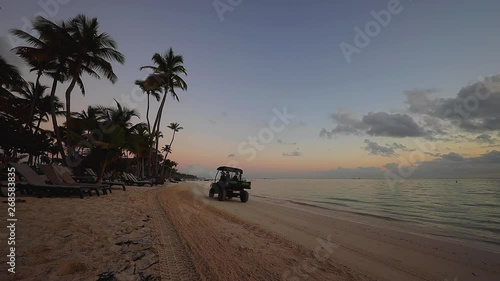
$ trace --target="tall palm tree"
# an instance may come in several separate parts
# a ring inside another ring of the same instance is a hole
[[[149,75],[145,83],[155,84],[159,84],[163,90],[164,94],[154,122],[152,133],[151,135],[156,136],[155,151],[158,151],[158,137],[155,133],[159,131],[163,110],[167,96],[170,93],[175,100],[179,101],[178,95],[176,93],[176,89],[187,90],[187,83],[183,80],[182,75],[188,75],[183,64],[184,62],[182,55],[175,54],[171,47],[164,55],[157,53],[153,55],[152,60],[156,66],[144,66],[140,69],[149,69],[153,70],[153,74]],[[157,167],[158,162],[158,158],[156,155],[156,160],[154,164],[155,168],[155,176],[159,175]]]
[[[26,60],[33,56],[23,55],[31,52],[33,54],[40,54],[45,64],[50,65],[51,70],[48,74],[53,79],[50,96],[51,100],[51,117],[58,147],[64,162],[66,160],[65,153],[61,140],[61,136],[57,122],[56,116],[55,99],[55,95],[58,83],[65,81],[68,67],[67,63],[76,48],[75,42],[69,33],[66,23],[62,22],[58,24],[38,15],[33,22],[33,30],[38,33],[38,37],[32,35],[21,30],[15,29],[11,30],[11,33],[25,40],[30,46],[21,46],[16,48],[17,53]]]
[[[142,80],[136,80],[135,83],[143,92],[147,94],[147,110],[146,114],[147,124],[148,133],[151,134],[151,129],[149,116],[150,104],[150,95],[151,95],[158,101],[160,101],[160,98],[159,89],[147,84],[146,81]]]
[[[167,146],[171,149],[175,136],[176,132],[178,132],[184,128],[182,127],[181,127],[179,123],[170,123],[170,125],[166,127],[170,129],[174,132],[173,133],[172,138],[170,144]],[[166,160],[170,151],[167,151],[165,157]]]
[[[68,76],[70,83],[65,93],[66,105],[66,123],[68,132],[66,142],[68,153],[72,153],[72,147],[70,134],[71,128],[71,94],[76,84],[80,85],[83,96],[85,92],[81,78],[82,74],[85,73],[95,78],[100,79],[103,74],[107,79],[113,83],[117,82],[117,77],[110,62],[115,61],[123,64],[125,61],[123,54],[117,51],[117,43],[106,33],[99,31],[99,24],[97,18],[88,18],[84,15],[80,14],[68,22],[68,31],[72,38],[76,47],[68,60]]]
[[[22,46],[16,47],[13,49],[19,57],[25,60],[26,63],[31,67],[30,72],[34,70],[37,74],[35,85],[36,89],[37,88],[41,87],[40,83],[40,79],[43,74],[50,74],[50,72],[55,70],[56,66],[54,62],[52,52],[54,51],[46,48],[45,42],[34,37],[30,34],[22,30],[17,29],[13,29],[11,32],[19,37],[27,40],[27,41],[31,40],[36,47]],[[33,117],[35,106],[40,96],[35,96],[32,102],[30,107],[29,114],[30,119],[34,118]],[[40,89],[34,92],[39,93]]]

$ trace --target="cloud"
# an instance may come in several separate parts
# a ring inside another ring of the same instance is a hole
[[[465,158],[461,155],[457,153],[453,152],[450,152],[450,153],[443,155],[441,155],[441,159],[443,160],[447,160],[451,161],[456,162],[464,161]]]
[[[413,118],[406,114],[390,114],[385,112],[381,112],[371,113],[371,112],[363,117],[363,123],[367,124],[370,128],[365,132],[368,134],[374,136],[401,137],[415,137],[424,136],[427,134],[413,119]]]
[[[445,130],[448,129],[443,123],[444,122],[440,119],[432,116],[426,115],[424,115],[422,119],[422,127],[429,131],[434,135],[438,134],[442,135],[447,134]],[[431,135],[430,133],[429,136]]]
[[[357,117],[355,113],[351,112],[347,109],[343,108],[339,108],[338,112],[334,113],[330,116],[337,125],[335,128],[329,131],[324,128],[321,130],[320,135],[322,137],[331,138],[335,135],[340,134],[351,135],[362,135],[363,131],[367,129],[367,126]]]
[[[395,143],[383,145],[380,145],[377,143],[368,139],[365,139],[364,144],[365,142],[364,150],[368,151],[369,153],[370,154],[375,155],[379,155],[387,157],[394,157],[398,156],[396,150],[409,151],[413,151],[413,149],[410,149],[405,146],[401,144]]]
[[[283,153],[281,154],[285,157],[298,157],[302,155],[299,151],[295,150],[297,151],[295,151],[288,153]]]
[[[425,152],[423,153],[426,155],[428,155],[434,157],[440,157],[443,155],[439,153]],[[447,148],[448,150],[450,149],[448,148]]]
[[[373,136],[404,137],[417,137],[427,135],[427,132],[414,121],[412,117],[406,114],[392,114],[385,112],[371,112],[359,119],[357,118],[355,114],[345,109],[340,109],[337,113],[333,113],[331,117],[337,124],[335,128],[328,130],[324,128],[320,131],[320,137],[332,138],[335,135],[341,134],[350,135],[361,135],[365,134]]]
[[[444,155],[436,155],[437,158],[430,161],[421,162],[410,175],[410,178],[470,178],[491,177],[495,178],[500,176],[500,172],[499,168],[500,164],[500,151],[490,151],[481,155],[472,157],[466,157],[457,153],[452,152]],[[393,163],[384,166],[387,170],[396,175],[399,175],[398,171],[400,170],[407,171],[412,168],[406,167],[399,167],[397,164]]]
[[[483,132],[500,130],[500,75],[487,76],[482,80],[463,87],[454,98],[433,98],[429,96],[430,91],[420,91],[408,92],[406,102],[409,112],[419,114],[435,117],[449,122],[455,127],[457,127],[467,132]]]
[[[491,135],[486,134],[482,134],[478,136],[475,139],[476,142],[486,144],[493,144],[497,141],[494,139],[493,139]]]
[[[500,130],[500,74],[487,77],[479,81],[465,86],[452,98],[437,98],[433,96],[437,91],[436,89],[416,89],[405,91],[406,98],[405,103],[407,107],[403,113],[371,112],[365,115],[360,119],[354,113],[342,108],[330,116],[336,125],[333,129],[322,128],[319,135],[324,138],[331,138],[337,135],[360,135],[395,137],[399,138],[406,137],[423,137],[428,140],[450,142],[456,138],[449,132],[460,132],[468,134],[475,133],[486,133]],[[497,140],[487,137],[481,137],[471,141],[484,143],[492,145]]]
[[[430,109],[434,107],[435,100],[429,96],[438,91],[435,89],[415,89],[406,91],[405,90],[406,98],[406,103],[409,105],[408,110],[411,113],[426,114],[430,114]]]
[[[230,154],[226,157],[230,158],[234,158],[235,156],[235,154],[233,153],[231,154]]]

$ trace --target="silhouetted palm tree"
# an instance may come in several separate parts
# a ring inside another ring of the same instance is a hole
[[[14,29],[10,31],[15,35],[26,40],[31,43],[34,47],[26,46],[20,46],[13,48],[18,56],[25,60],[26,63],[31,67],[30,71],[36,71],[37,75],[35,86],[36,88],[40,87],[40,78],[44,73],[50,75],[56,68],[53,52],[55,51],[47,48],[45,42],[41,40],[22,30]],[[31,120],[33,118],[34,110],[36,104],[38,100],[39,96],[35,96],[32,103],[30,107],[29,115]]]
[[[151,134],[151,129],[149,116],[150,104],[150,95],[152,95],[158,102],[160,99],[159,88],[154,88],[149,85],[148,86],[144,80],[136,80],[135,83],[143,92],[147,94],[147,110],[146,114],[147,124],[148,133]]]
[[[116,50],[117,46],[116,42],[106,33],[99,31],[99,24],[97,18],[88,18],[84,15],[80,14],[67,23],[68,28],[68,32],[71,36],[74,48],[68,59],[68,78],[70,82],[65,94],[66,104],[66,122],[67,130],[71,132],[71,94],[76,84],[80,86],[83,96],[85,93],[81,76],[84,73],[98,79],[103,75],[114,84],[117,79],[110,62],[115,61],[123,64],[125,60],[124,56]],[[66,143],[69,153],[72,153],[72,147],[70,135],[68,132]]]
[[[12,34],[16,35],[27,42],[30,46],[20,46],[16,48],[16,52],[23,58],[27,60],[34,58],[43,57],[43,64],[50,66],[48,73],[53,79],[51,90],[51,117],[57,142],[63,161],[66,160],[65,153],[62,145],[60,132],[56,117],[55,96],[58,82],[62,82],[67,79],[66,75],[68,67],[67,63],[76,48],[75,42],[69,33],[66,23],[62,22],[57,24],[43,17],[39,16],[33,21],[33,30],[37,33],[38,37],[30,34],[21,30],[15,29],[11,30]],[[31,61],[30,64],[36,64],[36,61]]]
[[[171,149],[175,136],[176,132],[178,132],[184,128],[182,127],[181,127],[179,123],[170,123],[170,125],[166,127],[170,129],[174,132],[173,133],[172,138],[170,144],[167,146]],[[169,151],[167,151],[165,157],[166,160],[169,153]]]
[[[30,110],[34,104],[35,106],[40,97],[44,95],[44,93],[49,87],[40,85],[37,87],[33,82],[24,83],[21,87],[16,87],[13,91],[19,94],[23,98],[25,102],[29,104]],[[34,113],[35,107],[34,107],[32,112],[28,112],[30,113],[24,117],[26,117],[24,121],[26,124],[28,129],[33,126],[34,117]],[[38,118],[40,123],[41,118]]]
[[[158,151],[158,137],[156,134],[159,130],[161,122],[162,113],[167,96],[170,93],[174,99],[179,100],[178,96],[176,93],[176,89],[187,90],[187,83],[183,80],[182,75],[187,75],[186,69],[183,65],[184,61],[182,55],[178,55],[173,52],[171,47],[163,56],[159,53],[155,53],[152,58],[155,66],[144,66],[140,69],[149,69],[153,70],[153,74],[149,75],[145,82],[148,84],[158,85],[163,89],[164,94],[153,125],[152,136],[156,136],[155,147],[155,151]],[[158,161],[157,159],[155,162],[155,176],[159,174],[156,168]]]
[[[92,132],[94,129],[103,128],[107,129],[99,131],[103,134],[96,138],[90,134],[84,135],[92,145],[91,154],[86,158],[95,160],[95,164],[99,166],[98,181],[102,179],[107,166],[111,163],[118,161],[121,157],[124,150],[135,150],[135,145],[131,142],[135,139],[133,134],[141,127],[145,127],[145,124],[141,123],[134,125],[131,120],[139,115],[136,110],[124,107],[116,101],[116,107],[111,107],[95,106],[95,115],[97,123],[85,123],[92,126],[97,125],[95,128],[90,127],[86,128],[86,132]],[[82,113],[81,116],[88,116],[94,114]]]

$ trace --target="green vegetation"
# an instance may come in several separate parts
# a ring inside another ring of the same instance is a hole
[[[72,19],[56,23],[39,16],[33,22],[33,34],[17,29],[12,29],[10,33],[24,40],[24,44],[13,49],[24,61],[37,76],[34,82],[24,80],[19,70],[0,57],[0,155],[0,161],[26,161],[31,165],[42,163],[59,162],[73,168],[82,168],[89,167],[97,169],[100,181],[105,173],[128,170],[142,177],[150,176],[162,178],[179,175],[176,169],[178,163],[167,158],[170,152],[176,133],[183,129],[178,123],[172,123],[166,128],[173,131],[170,143],[159,150],[159,138],[163,135],[161,123],[166,100],[169,95],[179,102],[178,90],[187,90],[187,84],[182,77],[188,74],[183,65],[183,57],[170,48],[163,54],[155,53],[152,57],[153,65],[140,67],[151,71],[145,80],[138,80],[134,83],[148,96],[147,100],[146,123],[140,121],[140,117],[138,112],[115,100],[115,106],[93,105],[80,112],[72,112],[71,107],[71,97],[76,85],[84,96],[101,93],[86,93],[82,77],[87,76],[97,79],[102,77],[114,84],[118,78],[114,71],[112,63],[124,64],[125,56],[118,51],[118,45],[109,34],[100,30],[98,18],[89,18],[84,15],[78,15]],[[150,121],[150,96],[160,103],[152,125]],[[63,83],[68,86],[64,91],[64,104],[57,94],[57,88]],[[52,82],[50,86],[40,84],[41,77],[48,77]],[[42,123],[52,122],[52,130],[43,129]],[[58,117],[65,117],[65,122],[60,125]]]

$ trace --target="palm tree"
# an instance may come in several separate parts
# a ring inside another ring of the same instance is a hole
[[[165,155],[162,166],[161,174],[162,178],[165,174],[167,166],[169,160],[167,159],[167,155],[172,152],[170,145],[166,144],[165,145],[161,150],[163,152],[165,152]]]
[[[151,134],[151,129],[149,116],[150,102],[150,95],[152,95],[158,102],[160,99],[160,95],[158,91],[160,89],[152,87],[147,87],[150,86],[146,84],[146,81],[142,80],[135,80],[135,85],[139,86],[140,89],[147,94],[147,110],[146,114],[147,124],[148,133]]]
[[[117,44],[106,32],[99,33],[99,24],[97,18],[88,19],[85,15],[80,14],[68,22],[68,31],[71,36],[75,47],[72,53],[68,59],[68,77],[71,81],[65,93],[66,103],[66,123],[68,132],[67,136],[66,145],[68,149],[68,153],[72,153],[72,147],[70,134],[71,128],[71,94],[76,84],[80,86],[83,95],[85,95],[81,75],[85,73],[100,80],[100,75],[103,75],[114,84],[117,79],[110,62],[115,61],[123,64],[125,61],[123,54],[117,51]]]
[[[145,159],[149,154],[151,150],[151,143],[149,135],[147,126],[142,123],[131,128],[131,135],[128,140],[129,144],[129,150],[137,157],[138,161],[138,169],[137,173],[143,178],[145,174]]]
[[[175,54],[171,47],[163,56],[159,53],[155,53],[152,58],[155,66],[144,66],[140,69],[149,69],[153,70],[153,74],[149,75],[145,82],[149,84],[159,85],[163,89],[164,94],[153,125],[152,136],[156,136],[155,151],[158,151],[158,137],[156,134],[159,130],[161,122],[162,113],[168,92],[170,93],[175,100],[180,101],[175,91],[176,89],[187,90],[187,83],[183,80],[182,75],[187,75],[186,69],[183,65],[184,61],[182,55]],[[156,157],[155,166],[155,176],[159,175],[156,168],[158,163],[158,157]]]
[[[37,126],[35,127],[34,134],[36,134],[40,129],[41,122],[45,122],[49,121],[49,115],[51,112],[52,104],[56,110],[56,116],[60,116],[63,115],[63,103],[58,100],[60,99],[56,96],[53,103],[50,101],[52,100],[50,96],[46,95],[42,92],[39,96],[34,116],[36,114],[38,115],[37,120]]]
[[[37,89],[40,87],[40,79],[43,74],[50,74],[50,72],[55,70],[56,66],[54,62],[52,52],[54,51],[48,49],[43,41],[39,40],[28,33],[22,30],[17,29],[13,29],[11,32],[19,37],[27,40],[27,41],[31,40],[36,47],[20,46],[13,49],[15,50],[17,55],[24,59],[27,64],[31,67],[30,71],[36,71],[37,75],[35,86]],[[32,119],[33,117],[35,106],[40,96],[34,96],[30,108],[29,114],[29,118]],[[40,92],[38,90],[34,92],[36,93]]]
[[[164,171],[169,170],[168,178],[170,178],[172,174],[175,170],[175,167],[178,166],[178,163],[174,161],[167,159],[165,159],[164,162]]]
[[[163,153],[164,151],[167,156],[169,152],[170,153],[172,152],[170,146],[166,144],[161,150]],[[165,157],[164,159],[166,159],[166,155]]]
[[[175,136],[176,132],[178,132],[184,128],[180,126],[179,123],[170,123],[170,125],[166,127],[173,130],[173,133],[171,141],[169,145],[168,144],[169,150],[171,149]],[[167,151],[165,157],[165,159],[167,159],[168,153],[171,151]]]
[[[30,104],[30,110],[32,105],[36,104],[40,97],[44,95],[44,93],[49,87],[42,85],[37,86],[32,82],[27,82],[29,83],[24,83],[21,87],[15,88],[13,91],[19,94],[24,101]],[[30,112],[29,115],[26,115],[26,120],[25,120],[28,130],[32,127],[33,123],[34,111],[35,107],[33,107],[33,112]],[[42,116],[37,119],[41,122]]]
[[[66,23],[62,22],[58,24],[38,15],[33,22],[33,29],[38,33],[38,37],[32,35],[19,29],[14,29],[10,32],[24,40],[31,46],[20,46],[15,48],[17,53],[26,60],[35,57],[43,57],[42,61],[45,65],[50,66],[50,70],[47,74],[53,79],[50,96],[51,100],[51,117],[59,151],[64,161],[66,160],[65,153],[62,145],[60,132],[56,117],[55,96],[58,82],[62,82],[67,78],[66,74],[68,67],[67,63],[76,48],[75,42],[69,33]]]
[[[94,137],[87,133],[86,137],[93,146],[91,153],[87,158],[96,160],[99,166],[98,181],[102,180],[105,170],[109,164],[118,161],[121,157],[123,150],[131,150],[135,148],[130,142],[133,137],[134,132],[140,128],[137,127],[143,127],[146,125],[142,123],[134,125],[131,122],[134,117],[138,117],[138,114],[136,110],[124,107],[116,101],[116,107],[110,108],[111,107],[96,106],[96,117],[98,121],[98,128],[107,128],[101,131],[103,135],[98,139],[92,138]],[[97,128],[92,128],[88,127],[87,132]]]

